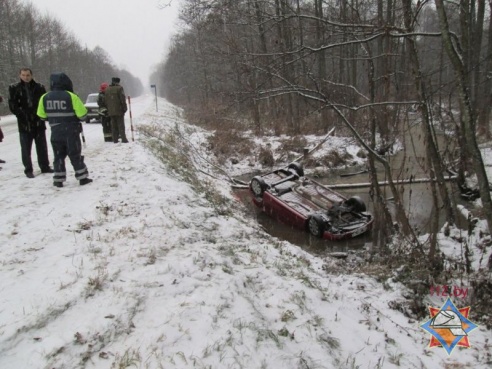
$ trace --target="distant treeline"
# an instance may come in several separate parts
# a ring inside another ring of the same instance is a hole
[[[416,80],[409,55],[409,41],[417,48],[422,81],[427,88],[427,101],[421,102],[435,106],[452,108],[459,105],[455,70],[444,47],[446,39],[441,36],[442,28],[434,2],[391,0],[352,1],[298,0],[218,0],[202,1],[182,0],[181,7],[182,31],[176,35],[167,57],[151,80],[159,81],[159,93],[174,103],[196,112],[199,120],[221,121],[237,126],[238,121],[252,123],[259,130],[274,128],[294,132],[318,130],[325,131],[327,125],[341,121],[334,111],[334,106],[349,112],[350,120],[357,124],[368,119],[368,108],[361,108],[370,103],[380,104],[372,107],[383,135],[388,135],[391,123],[401,111],[411,108],[417,99]],[[489,134],[488,122],[490,111],[492,52],[491,12],[489,2],[471,0],[444,3],[449,28],[456,48],[460,48],[472,105],[482,134]],[[405,24],[405,15],[410,12],[409,24]]]
[[[73,82],[75,91],[84,101],[88,93],[98,92],[99,85],[103,82],[110,82],[112,76],[119,76],[127,94],[133,96],[139,96],[143,90],[142,82],[126,70],[117,68],[106,51],[100,47],[96,47],[92,50],[82,45],[78,38],[57,19],[49,15],[42,15],[38,9],[31,3],[25,3],[19,0],[0,0],[0,96],[7,97],[9,84],[19,81],[19,68],[25,66],[33,70],[35,80],[44,84],[49,90],[49,77],[52,72],[63,71],[69,75]],[[8,112],[6,104],[1,104],[0,109],[0,115]]]

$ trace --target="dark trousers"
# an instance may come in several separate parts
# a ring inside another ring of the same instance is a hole
[[[101,116],[101,121],[103,130],[104,140],[107,141],[112,141],[112,136],[111,121],[109,116]]]
[[[128,141],[126,136],[125,129],[124,117],[123,115],[120,115],[116,116],[111,116],[111,126],[112,132],[113,142],[118,142],[118,138],[121,137],[122,141]]]
[[[21,147],[22,162],[25,168],[24,173],[33,173],[33,166],[31,158],[31,153],[33,142],[35,143],[38,162],[38,164],[41,170],[49,169],[50,165],[48,155],[47,141],[46,140],[45,129],[37,128],[28,132],[19,132],[20,143]]]
[[[79,127],[75,124],[63,124],[52,128],[51,142],[54,154],[54,182],[62,182],[66,181],[66,173],[65,160],[68,155],[75,172],[75,178],[78,180],[88,178],[88,170],[84,162],[84,158],[81,154],[82,145],[81,144]]]

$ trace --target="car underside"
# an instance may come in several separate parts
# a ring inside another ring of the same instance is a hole
[[[287,170],[281,169],[262,176],[255,176],[250,183],[250,189],[253,195],[253,202],[266,213],[282,222],[303,230],[308,230],[313,236],[334,240],[355,237],[369,230],[373,221],[372,215],[366,211],[366,207],[363,201],[357,196],[347,198],[326,186],[303,176],[302,168],[292,164]]]

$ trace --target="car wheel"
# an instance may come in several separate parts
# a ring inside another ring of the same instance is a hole
[[[294,163],[290,163],[288,167],[289,170],[292,169],[296,172],[299,177],[303,177],[304,175],[304,173],[302,165],[296,162],[292,162]]]
[[[260,177],[255,177],[251,180],[250,185],[251,191],[252,191],[254,195],[258,197],[262,197],[263,194],[267,187],[267,185],[265,181]]]
[[[326,225],[324,221],[321,216],[315,214],[315,215],[310,216],[308,220],[308,229],[311,234],[316,237],[321,238],[322,238],[324,233],[326,229]]]
[[[366,211],[366,206],[364,202],[361,198],[357,196],[352,196],[354,197],[351,197],[345,201],[345,206],[349,208],[352,211],[361,213]]]

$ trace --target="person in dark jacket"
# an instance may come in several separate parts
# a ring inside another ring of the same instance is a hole
[[[111,123],[108,111],[105,100],[105,92],[108,86],[104,81],[100,86],[97,102],[99,108],[98,111],[99,116],[100,114],[103,131],[104,141],[107,142],[113,142],[112,135]]]
[[[46,128],[45,122],[39,119],[36,113],[37,108],[40,97],[46,92],[45,88],[42,84],[35,82],[32,76],[32,70],[29,68],[20,68],[20,82],[13,84],[9,86],[9,109],[17,118],[21,150],[22,161],[24,166],[24,173],[29,178],[34,178],[31,156],[31,151],[33,143],[35,143],[39,167],[42,173],[52,173],[49,163],[47,143],[45,134]]]
[[[2,127],[0,127],[0,142],[4,141],[3,140],[3,136]],[[4,164],[5,162],[5,160],[0,159],[0,164]],[[0,96],[0,99],[2,99],[2,101],[0,101],[1,103],[3,100],[2,96]],[[1,167],[0,167],[1,170],[3,168]]]
[[[2,142],[4,137],[4,135],[1,129],[1,126],[0,129],[0,142]],[[3,103],[3,98],[4,97],[0,96],[0,103]],[[1,159],[0,158],[0,162],[1,164],[5,163],[5,161]],[[0,168],[1,170],[1,166]]]
[[[87,114],[87,110],[79,97],[73,93],[73,87],[72,82],[68,76],[64,73],[53,73],[50,77],[50,83],[51,91],[41,97],[38,105],[37,114],[42,120],[48,120],[51,130],[51,142],[54,154],[54,180],[53,185],[57,187],[63,187],[63,184],[66,180],[65,160],[68,155],[75,172],[75,177],[79,182],[81,186],[92,182],[93,180],[89,178],[88,170],[84,162],[84,158],[81,154],[81,142],[80,138],[81,126],[81,120],[84,120]]]
[[[111,85],[106,88],[105,95],[105,101],[111,121],[111,125],[113,142],[117,144],[120,136],[123,143],[128,143],[125,130],[124,116],[127,110],[127,107],[124,90],[120,84],[120,78],[113,76]]]
[[[1,130],[1,126],[0,129],[0,142],[2,142],[4,137],[3,131]],[[0,158],[0,163],[3,163],[1,164],[5,163],[5,161],[1,159]],[[2,169],[0,166],[0,170]]]

